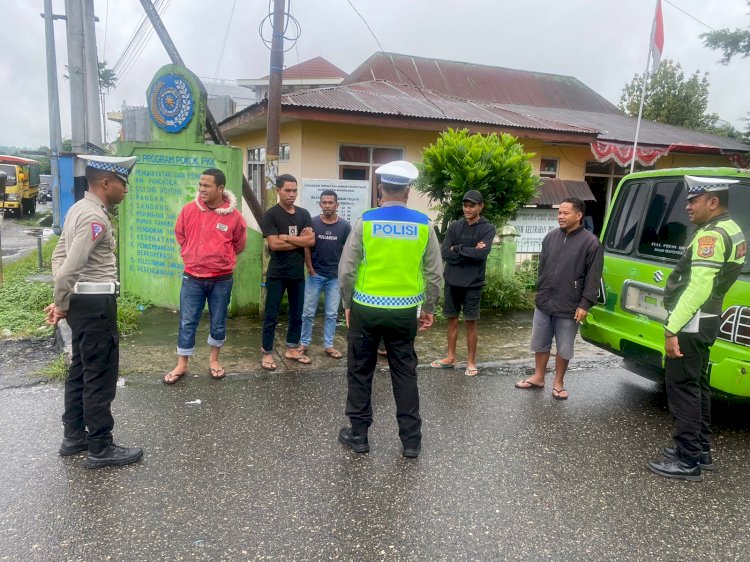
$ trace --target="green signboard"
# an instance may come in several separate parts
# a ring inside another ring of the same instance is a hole
[[[124,290],[135,294],[158,306],[179,309],[179,294],[182,281],[183,265],[174,234],[174,225],[182,207],[195,199],[201,172],[209,168],[219,168],[227,177],[226,188],[237,197],[238,210],[242,211],[242,154],[239,148],[204,143],[206,106],[206,92],[196,77],[188,69],[168,64],[157,72],[148,90],[149,112],[152,123],[152,143],[124,142],[118,146],[118,156],[136,155],[138,160],[129,180],[129,194],[119,208],[119,251],[120,277]],[[239,256],[230,310],[234,313],[257,313],[260,296],[260,282],[262,238],[258,232],[249,228],[247,249]]]

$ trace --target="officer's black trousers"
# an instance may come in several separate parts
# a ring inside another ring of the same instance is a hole
[[[386,309],[363,306],[353,302],[351,311],[348,338],[348,393],[345,413],[350,419],[354,435],[366,435],[372,420],[371,398],[373,373],[377,362],[377,351],[381,337],[385,344],[390,370],[400,437],[404,448],[417,448],[421,441],[421,419],[419,413],[419,398],[416,369],[418,361],[414,348],[414,341],[417,331],[417,307],[405,309]]]
[[[702,449],[710,447],[711,437],[710,423],[711,413],[711,401],[708,370],[710,348],[717,336],[720,323],[720,317],[701,318],[698,333],[689,334],[678,333],[678,341],[683,357],[674,359],[667,358],[665,362],[667,395],[670,412],[676,421],[676,427],[673,437],[679,456],[690,463],[698,462]]]
[[[80,428],[87,427],[90,441],[99,442],[111,439],[114,422],[111,412],[111,404],[115,397],[119,363],[119,349],[117,323],[117,307],[115,295],[74,295],[71,299],[67,320],[72,332],[72,360],[65,386],[65,411],[62,418],[63,423]]]

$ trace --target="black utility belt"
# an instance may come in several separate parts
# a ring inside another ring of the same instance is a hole
[[[233,273],[224,274],[219,276],[211,277],[202,277],[196,276],[184,271],[183,274],[187,277],[194,280],[201,281],[221,281],[228,280],[233,278]]]

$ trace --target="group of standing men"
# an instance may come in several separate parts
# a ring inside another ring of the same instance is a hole
[[[297,180],[288,174],[277,177],[278,204],[264,214],[262,229],[271,254],[266,283],[267,297],[262,340],[262,368],[274,371],[273,342],[283,293],[290,303],[285,357],[308,365],[312,326],[321,292],[325,294],[324,352],[334,359],[344,355],[332,345],[340,299],[343,303],[348,330],[346,414],[351,424],[339,431],[339,441],[359,454],[369,451],[368,430],[372,422],[372,380],[381,340],[387,350],[403,457],[418,457],[422,439],[414,344],[416,333],[432,326],[439,297],[445,259],[445,313],[448,318],[448,355],[431,363],[436,368],[455,367],[459,311],[463,309],[468,345],[467,376],[476,375],[476,327],[487,258],[496,230],[481,217],[483,197],[473,189],[463,196],[464,220],[453,222],[441,247],[427,215],[407,207],[410,185],[419,173],[410,162],[396,161],[377,168],[382,196],[380,207],[366,211],[353,227],[337,216],[338,198],[334,191],[324,191],[320,198],[321,215],[313,219],[305,209],[296,206]],[[127,180],[136,159],[87,156],[87,193],[69,212],[51,263],[55,280],[54,302],[45,309],[50,325],[67,318],[72,334],[72,360],[65,386],[64,437],[59,453],[64,457],[88,450],[85,466],[93,468],[131,464],[142,459],[143,450],[115,445],[111,409],[118,375],[117,280],[114,233],[107,212],[128,194]],[[673,447],[664,448],[664,460],[648,464],[652,472],[669,477],[700,481],[703,470],[712,470],[708,354],[717,335],[723,297],[735,281],[744,262],[746,244],[741,231],[727,214],[729,182],[686,177],[688,218],[700,228],[668,280],[664,299],[670,314],[665,324],[666,376],[670,410],[677,423]],[[216,380],[226,376],[218,357],[225,340],[227,313],[237,256],[245,247],[247,226],[220,170],[204,170],[196,197],[182,209],[174,230],[184,263],[176,366],[162,380],[170,386],[186,375],[200,316],[207,302],[209,309],[209,375]],[[557,348],[552,395],[562,401],[569,397],[563,383],[578,327],[596,300],[603,264],[602,249],[595,236],[583,228],[584,203],[572,197],[560,205],[557,228],[545,237],[541,251],[531,343],[536,365],[534,375],[515,384],[520,389],[542,389],[553,337]]]

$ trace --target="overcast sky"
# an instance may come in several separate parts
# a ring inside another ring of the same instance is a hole
[[[645,68],[655,0],[372,0],[351,0],[375,33],[385,51],[574,76],[617,105],[624,85]],[[263,77],[269,73],[269,52],[258,35],[259,22],[269,12],[269,0],[171,0],[162,18],[187,66],[199,76],[230,79]],[[0,144],[33,147],[49,144],[44,27],[42,0],[0,0],[0,17],[5,37],[0,55]],[[712,29],[750,27],[746,0],[675,0],[663,1],[665,44],[664,55],[680,63],[687,72],[708,71],[711,86],[708,110],[744,130],[747,124],[741,120],[750,110],[750,58],[733,60],[727,67],[719,64],[720,53],[704,48],[698,35]],[[284,56],[287,67],[319,55],[349,73],[380,47],[346,0],[293,0],[290,10],[301,26],[301,37]],[[139,0],[96,0],[98,57],[114,67],[143,14]],[[118,110],[125,100],[130,105],[145,105],[145,91],[157,68],[170,62],[155,33],[130,70],[120,76],[119,86],[107,97],[107,111]],[[67,57],[64,21],[56,21],[55,26],[63,137],[71,136],[68,84],[63,78]],[[53,0],[53,12],[64,13],[64,0]],[[117,124],[108,123],[110,141],[116,133]]]

